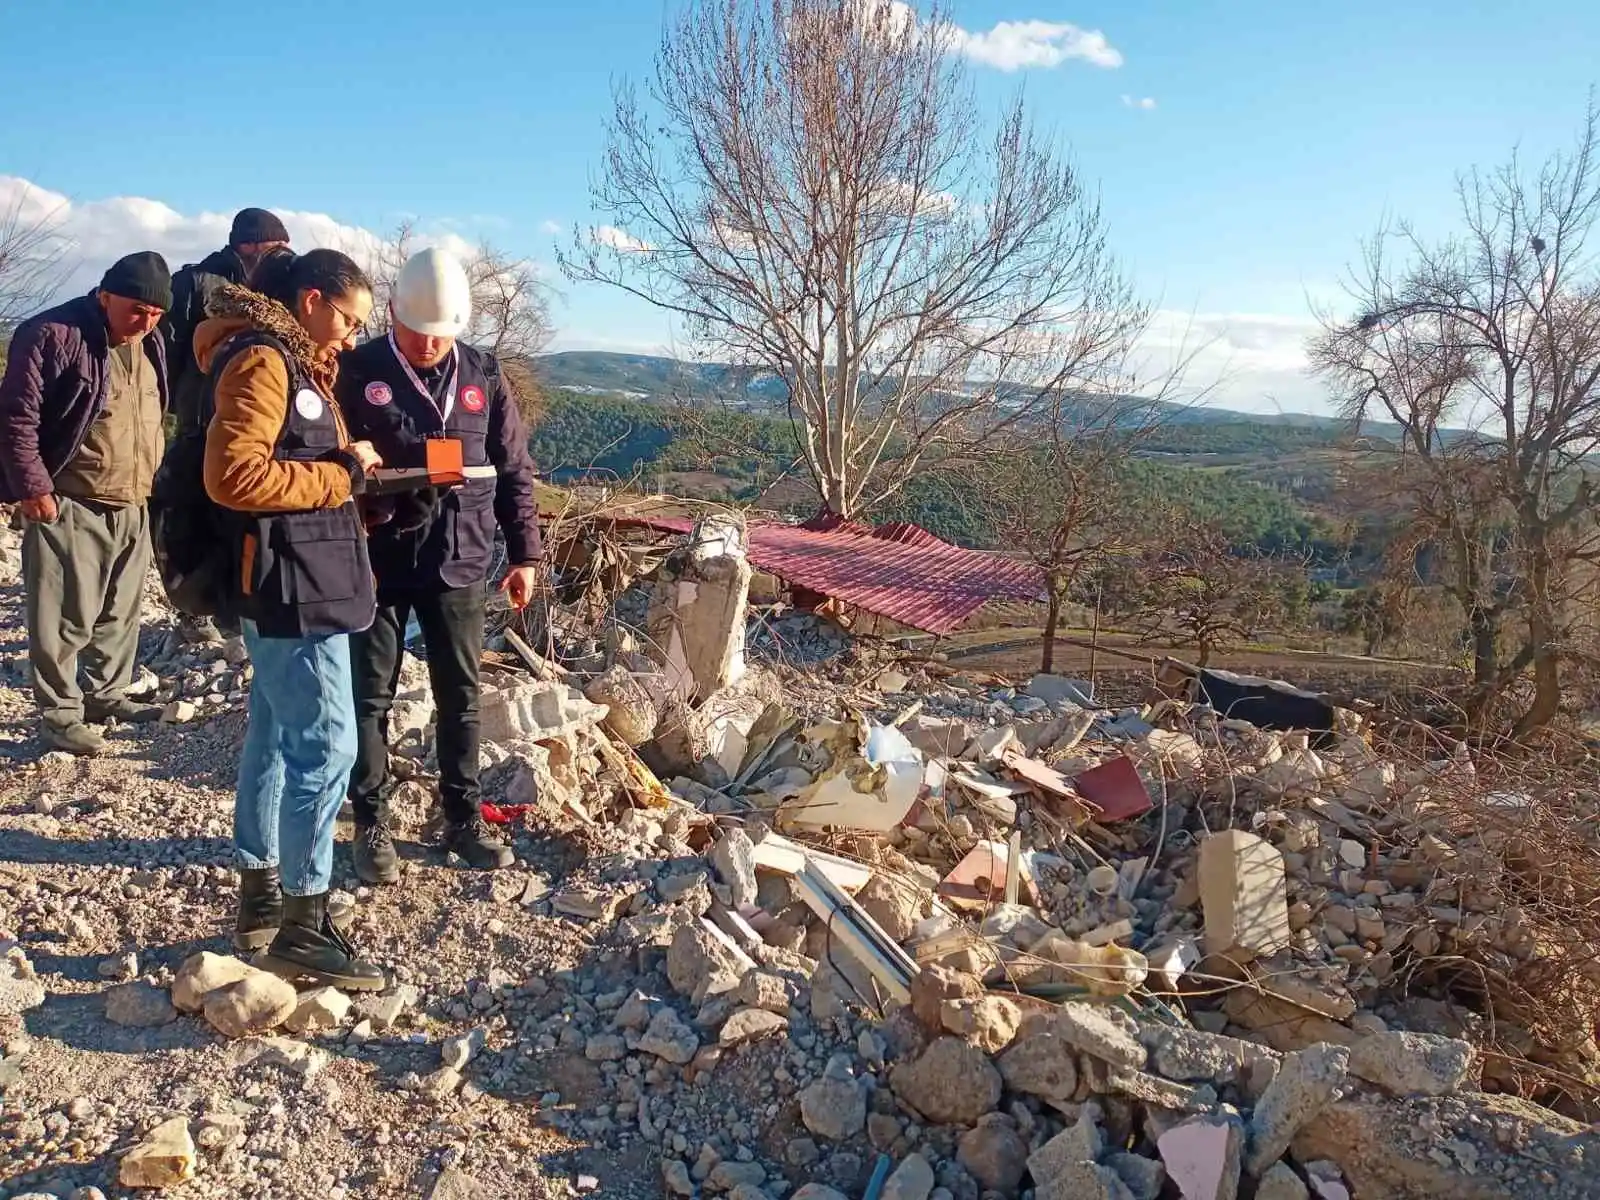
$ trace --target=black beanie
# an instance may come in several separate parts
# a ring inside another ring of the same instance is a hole
[[[269,211],[258,208],[247,208],[239,211],[234,218],[229,238],[229,247],[266,242],[289,242],[290,238],[286,228],[278,217]]]
[[[157,306],[164,310],[171,310],[173,297],[170,271],[164,258],[155,251],[133,253],[119,260],[110,267],[102,278],[100,289],[113,295]]]

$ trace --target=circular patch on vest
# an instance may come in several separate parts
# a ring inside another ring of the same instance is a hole
[[[314,421],[322,418],[325,408],[325,404],[322,397],[314,391],[309,389],[302,389],[297,394],[294,402],[296,410],[301,417],[309,421]]]
[[[386,406],[392,402],[393,394],[391,387],[385,383],[378,380],[367,384],[364,390],[365,400],[370,404],[376,406]]]
[[[461,388],[459,394],[460,403],[467,412],[474,413],[479,413],[483,411],[485,406],[485,395],[482,389],[472,384]]]

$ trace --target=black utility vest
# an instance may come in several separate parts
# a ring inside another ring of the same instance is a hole
[[[372,625],[376,609],[375,587],[362,520],[353,499],[337,507],[281,513],[236,513],[240,616],[255,622],[262,637],[293,638],[361,632]],[[335,404],[320,393],[308,373],[280,341],[264,331],[251,331],[232,336],[218,352],[211,369],[212,388],[229,360],[251,346],[270,346],[284,356],[290,379],[286,418],[274,449],[274,459],[283,462],[329,462],[341,446],[341,428]]]
[[[443,436],[461,441],[465,466],[490,466],[491,406],[498,390],[498,366],[491,357],[457,341],[456,380],[445,412],[441,413],[439,401],[420,392],[387,338],[370,341],[342,358],[339,389],[352,438],[370,440],[387,467],[418,467],[426,465],[426,440]],[[380,589],[404,590],[482,585],[491,568],[496,524],[494,509],[496,479],[473,479],[442,494],[436,519],[422,529],[396,534],[379,525],[372,533],[371,554]]]

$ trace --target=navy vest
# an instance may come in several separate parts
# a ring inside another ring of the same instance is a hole
[[[338,507],[283,513],[236,513],[240,615],[255,622],[261,636],[290,638],[360,632],[371,626],[376,610],[375,588],[361,515],[353,499]],[[284,356],[290,380],[286,418],[274,449],[275,460],[287,462],[328,462],[341,447],[341,431],[336,406],[319,392],[308,373],[276,337],[259,330],[234,335],[220,348],[211,369],[212,388],[229,360],[250,346],[268,345]]]
[[[461,441],[466,466],[490,466],[491,407],[500,395],[498,364],[489,356],[458,341],[455,385],[445,412],[441,413],[439,403],[419,391],[386,338],[373,340],[342,356],[338,393],[352,439],[369,440],[388,467],[423,467],[427,439],[443,436]],[[371,533],[370,553],[380,590],[424,590],[482,585],[491,569],[496,525],[495,509],[496,479],[476,479],[442,493],[434,520],[422,528],[398,534],[379,525]]]

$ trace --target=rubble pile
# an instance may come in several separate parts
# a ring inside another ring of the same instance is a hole
[[[752,577],[737,522],[710,517],[658,567],[631,635],[622,623],[582,672],[519,650],[486,655],[481,713],[488,818],[522,824],[575,850],[560,871],[500,871],[484,885],[498,904],[536,914],[597,948],[586,971],[506,961],[426,1003],[417,982],[355,999],[326,988],[301,992],[233,957],[199,953],[163,976],[116,969],[105,1018],[132,1029],[201,1021],[225,1041],[230,1063],[317,1078],[334,1058],[388,1035],[429,1056],[397,1078],[398,1092],[462,1121],[487,1086],[511,1093],[530,1065],[580,1059],[588,1094],[530,1096],[551,1128],[612,1155],[657,1162],[664,1195],[752,1200],[1159,1200],[1595,1196],[1600,967],[1583,925],[1557,922],[1596,897],[1589,880],[1543,849],[1563,830],[1548,799],[1504,786],[1464,748],[1435,762],[1388,753],[1360,714],[1328,708],[1325,727],[1280,729],[1279,685],[1231,678],[1262,723],[1227,718],[1192,689],[1126,708],[1101,707],[1087,682],[1040,674],[1020,688],[886,650],[831,655],[827,677],[758,658],[748,613]],[[190,720],[237,706],[250,670],[232,643],[196,648],[158,632],[147,661],[155,695]],[[428,822],[432,705],[421,664],[408,657],[392,722],[400,829]],[[125,1186],[164,1187],[192,1177],[197,1155],[236,1133],[179,1119],[152,1126],[120,1161]],[[0,963],[0,1013],[36,1008],[45,997],[18,945]],[[343,898],[338,919],[363,919],[358,899]],[[437,1016],[467,1028],[431,1038]]]

